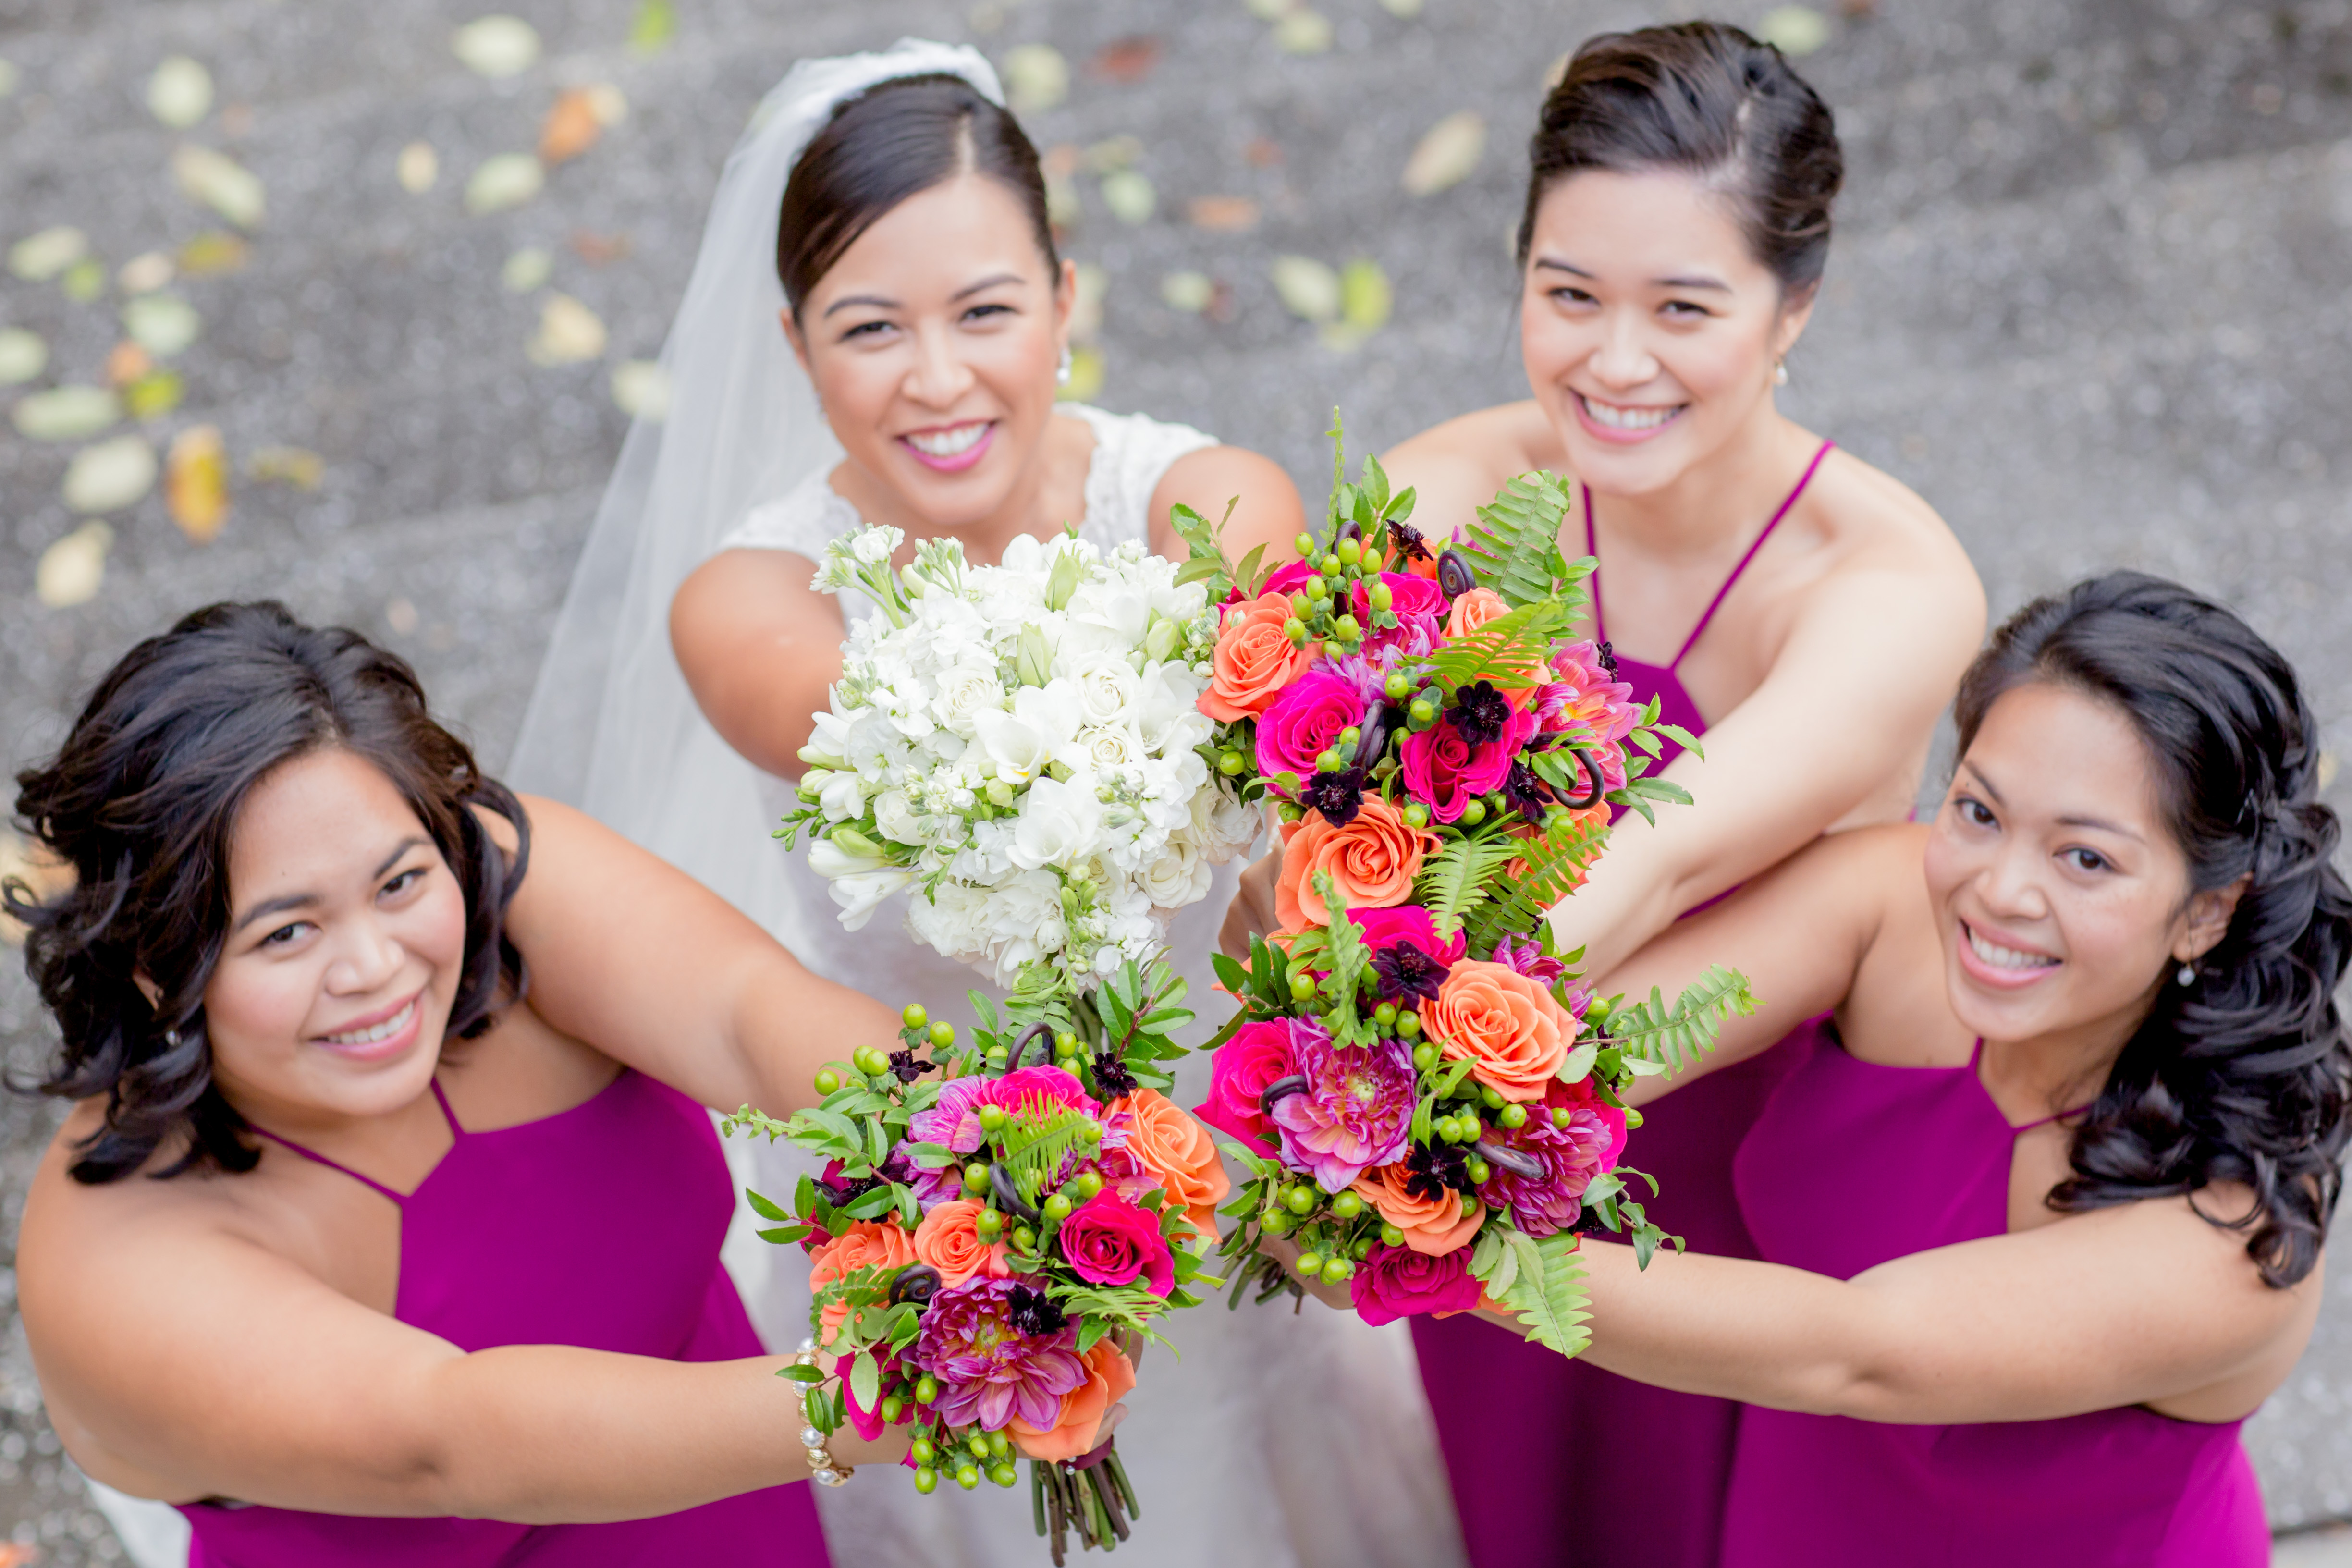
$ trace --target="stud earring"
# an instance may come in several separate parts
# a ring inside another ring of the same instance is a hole
[[[181,1044],[181,1037],[176,1029],[166,1029],[163,1037],[168,1047],[175,1048]]]
[[[1785,386],[1790,380],[1784,360],[1776,357],[1772,376],[1772,384],[1776,386]]]
[[[1061,351],[1056,374],[1057,384],[1063,385],[1068,385],[1073,378],[1073,354],[1068,345],[1065,344]]]
[[[2178,971],[2175,977],[2177,984],[2184,988],[2192,984],[2196,978],[2196,973],[2192,964],[2184,962]]]

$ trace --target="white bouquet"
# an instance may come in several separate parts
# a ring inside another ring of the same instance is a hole
[[[1256,837],[1258,815],[1214,763],[1213,724],[1196,705],[1210,679],[1216,628],[1203,586],[1136,542],[1106,552],[1073,534],[1013,540],[997,566],[971,565],[955,541],[927,541],[902,572],[889,564],[904,536],[888,527],[864,529],[833,542],[814,583],[822,591],[862,590],[881,613],[855,622],[844,647],[845,671],[801,756],[810,767],[780,838],[809,829],[811,865],[828,879],[845,926],[858,930],[885,899],[911,887],[908,927],[919,940],[1034,999],[1076,999],[1120,970],[1158,958],[1171,914],[1206,895],[1212,867],[1240,854]]]

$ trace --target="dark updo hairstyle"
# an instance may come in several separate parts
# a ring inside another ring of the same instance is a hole
[[[905,200],[963,174],[978,174],[998,181],[1018,198],[1028,215],[1051,279],[1058,288],[1060,264],[1051,231],[1045,187],[1037,153],[1013,115],[958,76],[931,74],[886,81],[843,103],[803,150],[789,178],[780,209],[776,259],[778,278],[796,320],[808,294],[866,230]]]
[[[2352,944],[2352,894],[2330,861],[2340,835],[2336,813],[2316,799],[2319,748],[2315,721],[2288,662],[2235,615],[2170,582],[2122,571],[2027,605],[2000,628],[1964,678],[1955,704],[1960,747],[1965,752],[1996,699],[2021,684],[2050,681],[2112,705],[2144,741],[2167,824],[2187,858],[2192,892],[2248,881],[2223,939],[2197,963],[2191,985],[2163,979],[2156,1004],[2126,1045],[2095,1105],[2074,1133],[2070,1175],[2048,1194],[2051,1207],[2071,1213],[2232,1182],[2254,1193],[2247,1214],[2206,1218],[2249,1235],[2247,1248],[2266,1283],[2282,1289],[2305,1279],[2318,1259],[2339,1188],[2352,1084],[2352,1047],[2333,997]]]
[[[503,917],[528,864],[529,824],[513,795],[480,773],[467,746],[431,718],[418,679],[405,663],[348,629],[307,626],[278,603],[213,605],[135,647],[102,679],[55,759],[17,774],[19,825],[76,875],[72,889],[44,904],[14,879],[0,889],[9,911],[27,925],[26,965],[63,1035],[61,1060],[38,1089],[71,1100],[104,1096],[105,1122],[79,1149],[70,1173],[83,1184],[110,1183],[142,1167],[160,1147],[185,1131],[187,1147],[158,1176],[205,1167],[246,1172],[258,1160],[243,1120],[214,1085],[202,999],[228,935],[230,842],[243,802],[264,776],[295,758],[337,747],[373,763],[404,795],[463,888],[468,914],[463,971],[446,1031],[457,1038],[480,1035],[501,998],[520,996],[527,984],[521,957],[503,935]],[[521,840],[511,861],[497,849],[470,808],[478,805],[508,819]],[[134,978],[144,977],[160,994],[152,1005]]]
[[[1528,265],[1539,202],[1556,184],[1585,169],[1630,174],[1667,168],[1689,173],[1730,201],[1755,259],[1773,272],[1790,300],[1809,298],[1822,275],[1831,237],[1831,207],[1843,181],[1843,159],[1831,110],[1775,48],[1727,24],[1693,22],[1594,37],[1578,49],[1545,100],[1530,147],[1531,174],[1517,247],[1519,265]]]

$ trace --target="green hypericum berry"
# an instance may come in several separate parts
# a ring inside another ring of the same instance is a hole
[[[881,1402],[880,1412],[886,1424],[896,1424],[904,1409],[904,1402],[898,1395],[887,1395]]]
[[[1319,575],[1308,577],[1303,585],[1303,591],[1309,596],[1310,600],[1318,601],[1328,598],[1330,591],[1329,584],[1324,577]]]
[[[937,1458],[936,1446],[927,1437],[916,1437],[910,1446],[911,1455],[919,1465],[929,1465]]]
[[[1401,671],[1390,673],[1384,684],[1384,695],[1391,701],[1402,701],[1411,691],[1411,683]],[[1379,595],[1387,591],[1384,584],[1380,589],[1375,590],[1374,608],[1383,608],[1388,607],[1379,603]]]
[[[1360,624],[1352,614],[1345,614],[1338,618],[1335,628],[1343,641],[1355,641],[1360,637],[1362,631]]]
[[[1303,644],[1307,635],[1307,629],[1304,622],[1295,615],[1286,621],[1284,628],[1286,638],[1295,646]]]
[[[1553,1108],[1550,1112],[1553,1126],[1558,1129],[1567,1129],[1572,1121],[1572,1113],[1568,1108]]]
[[[1513,1103],[1503,1106],[1496,1119],[1500,1125],[1507,1129],[1517,1129],[1523,1126],[1528,1119],[1528,1110],[1523,1104]]]
[[[929,1406],[935,1404],[939,1394],[939,1388],[935,1378],[927,1373],[919,1378],[916,1385],[915,1395],[918,1405]]]
[[[1002,1233],[1003,1222],[1002,1214],[993,1208],[984,1208],[974,1218],[975,1232],[984,1240],[992,1240]]]
[[[1302,621],[1307,617],[1311,617],[1315,612],[1315,599],[1302,588],[1290,595],[1293,619]]]
[[[1097,1173],[1089,1171],[1080,1174],[1074,1184],[1083,1198],[1091,1198],[1100,1192],[1104,1184],[1104,1178]]]
[[[956,1032],[954,1026],[945,1021],[931,1023],[929,1032],[929,1041],[934,1047],[943,1049],[950,1047],[955,1043]]]
[[[1260,1222],[1262,1229],[1268,1235],[1277,1237],[1287,1236],[1296,1226],[1296,1222],[1286,1210],[1278,1208],[1263,1215]]]
[[[1220,773],[1228,777],[1236,776],[1244,771],[1245,764],[1244,760],[1238,751],[1228,750],[1220,755],[1218,764]]]
[[[1483,1103],[1490,1109],[1499,1109],[1505,1102],[1504,1098],[1496,1089],[1491,1085],[1482,1085],[1479,1089],[1479,1097]]]
[[[1331,1200],[1330,1208],[1334,1216],[1342,1220],[1352,1220],[1362,1212],[1363,1201],[1360,1194],[1352,1191],[1347,1191],[1335,1195]]]
[[[1425,728],[1434,723],[1438,711],[1435,705],[1424,700],[1416,700],[1408,707],[1408,720],[1414,728]]]
[[[977,1118],[984,1131],[992,1132],[1002,1127],[1006,1118],[1006,1113],[1001,1105],[988,1104],[980,1108]]]
[[[1295,1001],[1303,1003],[1311,999],[1317,992],[1318,983],[1313,974],[1303,973],[1293,978],[1291,984],[1291,990]]]
[[[1012,1451],[1012,1441],[1000,1430],[991,1435],[989,1440],[989,1452],[1001,1458],[1009,1456]]]
[[[1376,583],[1370,590],[1368,596],[1370,608],[1377,612],[1390,610],[1393,604],[1393,590],[1387,583]],[[1401,698],[1403,694],[1402,689],[1392,694]]]
[[[965,1191],[976,1194],[983,1192],[989,1188],[991,1181],[991,1168],[986,1163],[973,1162],[964,1168],[962,1182]]]
[[[1333,773],[1344,771],[1347,765],[1346,762],[1336,750],[1327,749],[1318,754],[1316,761],[1318,773]]]
[[[1013,1243],[1016,1249],[1024,1253],[1034,1253],[1037,1245],[1037,1237],[1034,1229],[1024,1225],[1016,1227],[1013,1233]]]
[[[1422,1031],[1421,1020],[1417,1012],[1413,1011],[1400,1012],[1396,1026],[1400,1037],[1409,1040],[1418,1038]]]
[[[1637,1130],[1643,1125],[1643,1118],[1641,1112],[1636,1109],[1627,1108],[1624,1112],[1624,1124],[1629,1131]]]
[[[1066,1033],[1057,1037],[1055,1043],[1055,1054],[1058,1058],[1067,1059],[1075,1057],[1078,1054],[1079,1047],[1075,1036]]]
[[[914,1484],[919,1494],[928,1495],[933,1493],[938,1484],[939,1477],[936,1469],[926,1465],[918,1468],[914,1479]]]
[[[999,1046],[990,1049],[986,1054],[986,1061],[990,1067],[1001,1068],[1006,1065],[1009,1059],[1008,1053],[1005,1047]]]
[[[1318,566],[1318,574],[1327,578],[1340,574],[1343,563],[1339,556],[1334,553],[1325,555]]]
[[[1302,1216],[1311,1214],[1318,1206],[1319,1195],[1316,1189],[1301,1185],[1291,1187],[1283,1199],[1286,1207],[1294,1214]]]
[[[1402,1246],[1404,1241],[1404,1234],[1401,1228],[1391,1224],[1384,1223],[1381,1226],[1380,1235],[1382,1244],[1391,1247]]]
[[[967,1464],[959,1467],[955,1473],[955,1479],[960,1488],[966,1490],[976,1489],[982,1477],[978,1466]]]
[[[902,1009],[902,1021],[905,1026],[911,1029],[919,1029],[926,1026],[929,1016],[926,1008],[921,1003],[910,1003]]]
[[[1491,1169],[1486,1161],[1474,1156],[1466,1163],[1466,1172],[1474,1185],[1483,1185],[1491,1178]]]
[[[821,1070],[814,1076],[814,1086],[820,1097],[830,1096],[841,1088],[842,1080],[837,1073],[828,1068]]]
[[[990,1469],[989,1478],[1001,1488],[1009,1489],[1015,1485],[1018,1479],[1018,1468],[1011,1463],[1000,1463]]]
[[[1348,537],[1340,540],[1336,547],[1335,552],[1339,562],[1348,565],[1357,564],[1363,559],[1363,551],[1360,541],[1353,537]]]
[[[1352,1263],[1344,1257],[1334,1256],[1325,1259],[1319,1271],[1321,1279],[1327,1283],[1342,1283],[1355,1272]]]
[[[1384,1029],[1393,1026],[1397,1019],[1398,1010],[1394,1004],[1384,1001],[1378,1004],[1374,1010],[1374,1020],[1379,1026]]]
[[[1416,1069],[1424,1072],[1432,1070],[1436,1067],[1442,1057],[1438,1049],[1433,1044],[1424,1041],[1414,1047],[1412,1059]]]
[[[1311,533],[1302,531],[1293,541],[1297,554],[1301,559],[1311,558],[1316,547],[1316,541]]]
[[[1043,1211],[1048,1218],[1057,1221],[1066,1219],[1072,1211],[1073,1205],[1067,1196],[1058,1192],[1048,1196],[1044,1202]]]
[[[965,1435],[964,1444],[975,1456],[984,1458],[990,1454],[991,1450],[988,1434],[975,1427]]]
[[[1408,826],[1417,831],[1427,828],[1430,815],[1427,806],[1423,803],[1416,801],[1409,804],[1402,812],[1403,819]]]
[[[1296,1265],[1297,1271],[1302,1278],[1310,1278],[1319,1275],[1324,1261],[1319,1254],[1313,1252],[1303,1252],[1298,1256]]]
[[[1343,729],[1338,739],[1338,744],[1354,747],[1361,739],[1361,732],[1359,727],[1351,725]]]
[[[1474,797],[1465,804],[1459,821],[1465,827],[1474,827],[1484,822],[1487,814],[1484,804]]]

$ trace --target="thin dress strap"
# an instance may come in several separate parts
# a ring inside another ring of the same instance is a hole
[[[404,1205],[405,1196],[377,1181],[327,1157],[257,1125],[247,1122],[253,1131],[295,1153],[344,1175],[377,1192],[397,1205]]]
[[[432,1089],[454,1139],[465,1137],[466,1132],[457,1118],[436,1077],[430,1080]]]
[[[1796,484],[1727,577],[1666,668],[1674,671],[1703,635],[1716,612],[1756,555],[1804,492],[1819,467],[1835,443],[1826,438],[1806,467]],[[1606,639],[1600,607],[1596,537],[1589,487],[1579,484],[1585,513],[1588,552],[1596,561],[1592,598],[1596,641]]]

